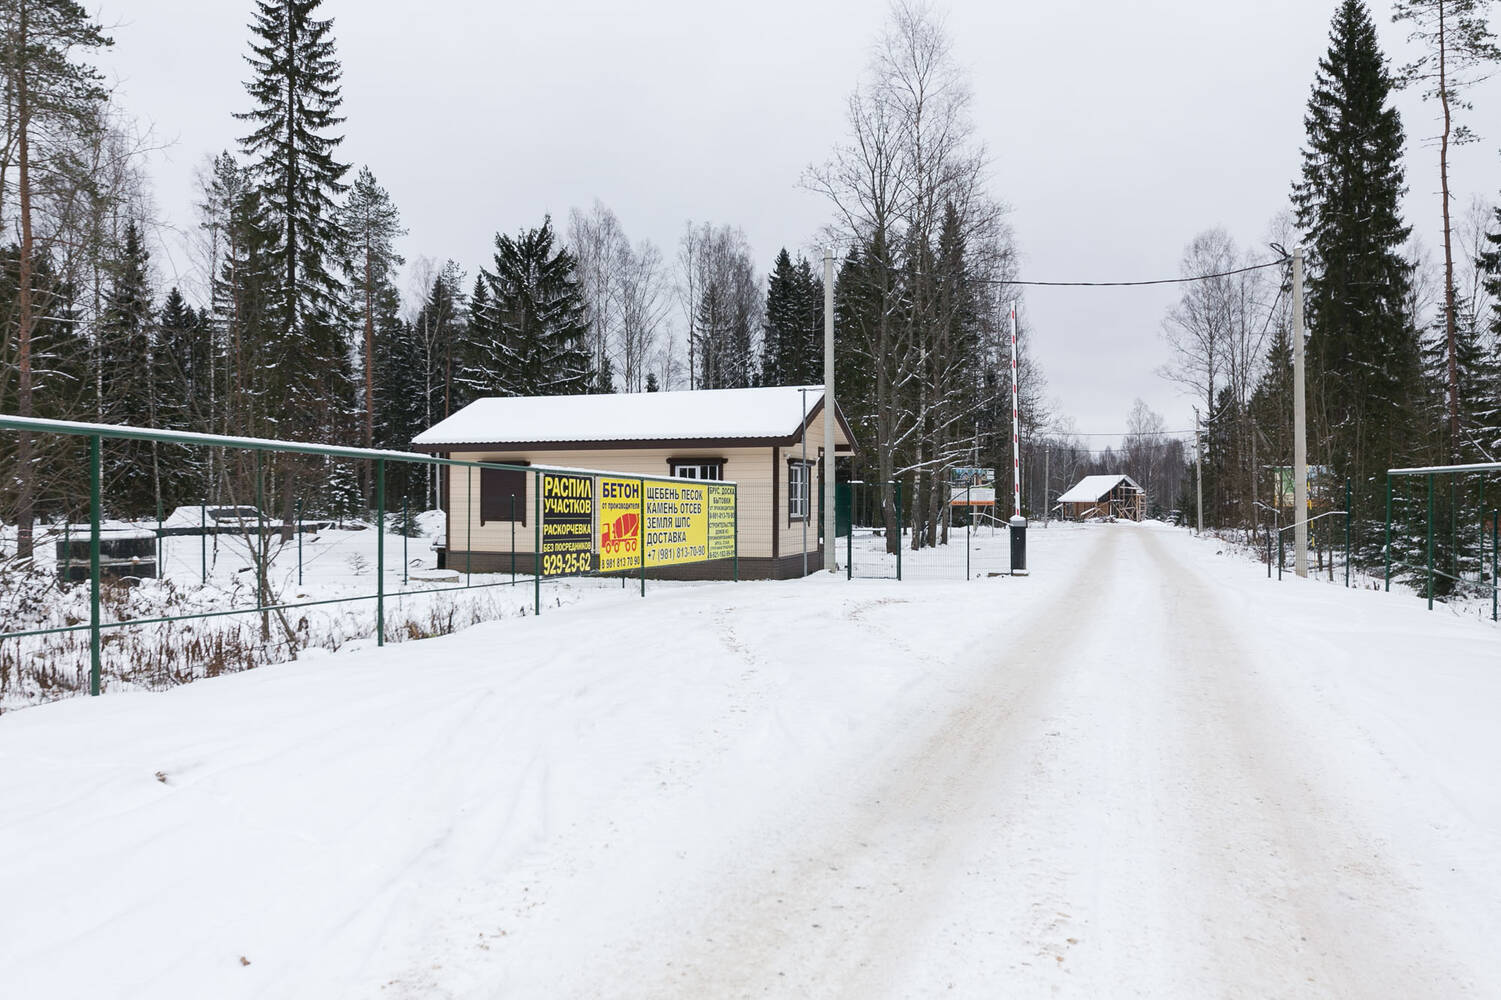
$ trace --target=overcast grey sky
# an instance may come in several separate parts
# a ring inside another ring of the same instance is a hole
[[[671,258],[687,220],[735,224],[746,231],[764,272],[781,245],[811,253],[829,208],[798,179],[842,134],[844,99],[858,79],[888,8],[875,0],[764,0],[754,5],[678,0],[563,0],[530,4],[460,0],[327,0],[344,72],[345,160],[370,167],[397,202],[409,231],[402,250],[409,257],[456,258],[471,274],[488,259],[492,238],[600,199],[616,212],[631,239],[650,238]],[[943,5],[958,59],[972,73],[976,123],[993,159],[993,194],[1010,205],[1026,279],[1123,280],[1174,276],[1183,246],[1202,229],[1223,224],[1243,245],[1260,244],[1297,171],[1304,107],[1337,0],[1058,0],[1046,3],[954,0]],[[97,7],[117,40],[106,60],[125,107],[168,144],[149,167],[162,217],[179,228],[191,225],[192,175],[206,155],[234,146],[244,127],[230,116],[249,107],[243,84],[252,0],[108,0]],[[1170,428],[1192,426],[1188,399],[1154,373],[1166,357],[1159,327],[1174,290],[1032,290],[1024,303],[1053,395],[1080,432],[1117,432],[1137,395],[1165,414]],[[1432,249],[1441,247],[1432,108],[1405,94],[1399,99],[1410,142],[1408,216]],[[1501,189],[1501,90],[1493,80],[1477,95],[1472,124],[1484,139],[1454,157],[1454,189],[1459,205]],[[1405,30],[1390,23],[1388,0],[1372,6],[1389,56],[1406,54]],[[164,245],[155,263],[166,281],[190,267],[181,251]]]

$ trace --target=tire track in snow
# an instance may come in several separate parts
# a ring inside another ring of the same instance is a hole
[[[967,877],[965,869],[977,841],[985,841],[1030,808],[1000,809],[996,789],[1030,786],[1050,752],[1036,726],[1053,695],[1068,650],[1088,635],[1073,624],[1102,610],[1120,588],[1111,552],[1119,543],[1119,532],[1100,532],[1097,557],[1080,561],[1077,574],[1017,637],[994,636],[1005,649],[950,712],[923,728],[870,769],[877,780],[830,793],[842,800],[826,807],[836,817],[799,832],[779,831],[781,840],[806,842],[770,866],[739,871],[726,879],[719,908],[674,956],[654,984],[635,995],[655,997],[838,996],[866,998],[887,993],[894,971],[901,967],[918,929],[927,924],[954,882]],[[609,995],[634,995],[617,980]]]
[[[1212,584],[1173,556],[1154,532],[1140,531],[1145,554],[1156,566],[1162,604],[1182,610],[1165,633],[1179,710],[1180,761],[1184,795],[1178,809],[1195,836],[1179,880],[1194,888],[1196,920],[1181,923],[1194,934],[1200,965],[1219,980],[1216,996],[1233,997],[1445,998],[1471,994],[1464,968],[1453,959],[1440,935],[1422,922],[1420,890],[1399,876],[1376,836],[1356,822],[1348,806],[1320,784],[1314,735],[1297,730],[1261,677],[1254,660],[1239,648]]]

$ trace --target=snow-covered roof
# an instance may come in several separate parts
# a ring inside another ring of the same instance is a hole
[[[1099,501],[1111,492],[1123,481],[1139,493],[1143,490],[1129,476],[1117,474],[1089,475],[1057,499],[1061,503],[1087,503]]]
[[[804,391],[799,387],[757,388],[535,397],[483,397],[415,437],[413,446],[420,449],[465,445],[737,439],[786,439],[799,434],[803,423]],[[823,386],[806,388],[806,410],[811,416],[824,398]],[[839,437],[849,438],[841,418]]]

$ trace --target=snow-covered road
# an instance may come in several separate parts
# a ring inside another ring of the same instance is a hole
[[[1494,706],[1501,702],[1501,632],[1397,596],[1290,579],[1281,584],[1181,532],[1120,524],[1033,533],[1034,577],[947,584],[818,580],[628,595],[408,646],[264,669],[171,692],[49,705],[0,718],[0,980],[16,996],[513,997],[1501,997],[1501,797]]]

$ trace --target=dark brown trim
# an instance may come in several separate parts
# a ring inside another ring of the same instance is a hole
[[[776,560],[779,556],[780,519],[777,513],[780,492],[779,479],[779,449],[775,447],[771,449],[772,468],[771,507],[772,533],[772,559]]]
[[[784,459],[789,467],[788,480],[789,491],[788,498],[788,528],[802,524],[805,519],[811,523],[811,516],[806,516],[802,518],[795,518],[791,515],[790,488],[792,478],[790,468],[794,465],[805,464],[811,470],[821,465],[820,460],[811,458],[806,461],[799,456],[791,456]],[[811,515],[813,492],[812,491],[812,478],[811,473],[808,478],[809,493],[808,497],[809,515]]]
[[[706,465],[710,464],[719,466],[721,479],[723,478],[724,468],[728,463],[728,459],[724,457],[670,456],[666,459],[669,476],[673,476],[673,465]]]

